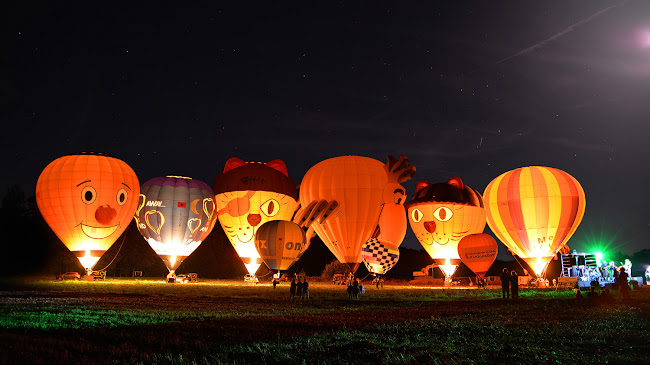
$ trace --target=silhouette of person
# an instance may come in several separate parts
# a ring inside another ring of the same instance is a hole
[[[518,276],[515,270],[512,270],[510,274],[511,274],[511,280],[510,284],[511,290],[511,295],[513,299],[518,298],[519,289],[518,280]]]
[[[509,294],[510,281],[511,279],[507,268],[503,268],[501,276],[500,276],[502,288],[502,298],[504,299],[509,298],[510,292]]]
[[[601,292],[600,297],[602,302],[606,303],[610,303],[613,301],[613,297],[612,296],[609,289],[605,289],[605,290]]]
[[[358,299],[359,289],[359,282],[357,278],[355,278],[353,282],[352,289],[353,297],[356,299]]]
[[[582,293],[580,289],[578,289],[575,294],[574,299],[579,300],[583,299]]]
[[[290,299],[294,299],[296,294],[297,284],[296,285],[296,280],[297,279],[293,278],[291,283],[290,286]]]
[[[307,281],[306,276],[303,283],[303,298],[305,299],[309,299],[309,285]]]
[[[630,299],[630,290],[628,282],[628,274],[623,267],[620,267],[620,272],[618,276],[618,284],[619,290],[622,296],[622,299],[627,300],[625,299]]]
[[[301,299],[302,299],[303,291],[303,287],[302,278],[299,278],[296,287],[297,291],[296,296]]]
[[[596,288],[592,286],[587,293],[587,298],[592,301],[595,301],[599,296],[599,295],[596,290]]]

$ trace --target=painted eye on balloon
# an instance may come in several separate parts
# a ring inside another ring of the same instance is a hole
[[[417,223],[418,222],[422,219],[423,215],[421,211],[419,209],[415,208],[411,213],[411,217],[413,221]]]
[[[446,207],[439,207],[433,214],[433,215],[436,219],[440,221],[445,222],[451,219],[453,215],[453,214],[452,210]]]
[[[260,209],[266,216],[271,217],[275,215],[279,212],[280,208],[280,205],[278,201],[274,199],[270,199],[263,204],[261,205]]]
[[[96,200],[97,194],[95,189],[91,186],[87,186],[82,189],[81,193],[81,197],[82,201],[86,204],[91,204]]]
[[[405,200],[404,198],[404,194],[400,192],[396,192],[394,195],[394,203],[400,205],[402,205],[403,204]]]
[[[126,190],[123,188],[117,192],[117,194],[116,198],[118,206],[121,206],[125,204],[128,198],[128,194]]]

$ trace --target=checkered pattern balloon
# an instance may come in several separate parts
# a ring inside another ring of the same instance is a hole
[[[391,244],[389,241],[381,240],[376,238],[372,238],[367,241],[364,244],[361,251],[364,264],[369,272],[381,275],[385,274],[388,271],[396,264],[399,258],[399,249]]]

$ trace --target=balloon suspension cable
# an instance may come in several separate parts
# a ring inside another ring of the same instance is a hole
[[[275,273],[271,270],[269,272],[263,275],[257,276],[259,275],[255,275],[256,277],[261,278],[266,277]]]
[[[378,216],[377,219],[376,227],[372,234],[371,238],[378,238],[379,234],[381,233],[380,231],[379,222],[381,218],[381,215],[386,204],[384,202],[382,205],[381,203],[381,208]]]
[[[521,258],[520,258],[516,255],[512,255],[515,257],[515,261],[517,262],[524,272],[530,274],[529,270],[524,267],[520,262]],[[537,273],[534,272],[534,270],[533,270],[533,274],[537,277],[538,277]],[[545,273],[545,270],[544,271]]]
[[[364,277],[365,278],[360,279],[360,281],[364,281],[369,276],[373,274],[371,273],[367,273],[369,274]]]
[[[124,236],[122,241],[119,247],[117,252],[113,258],[103,269],[99,270],[100,271],[105,271],[114,261],[117,257],[120,252],[127,235],[130,225],[128,225],[124,233]]]

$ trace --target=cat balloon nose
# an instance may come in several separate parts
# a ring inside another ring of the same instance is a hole
[[[436,225],[434,221],[427,221],[423,223],[426,230],[430,233],[433,233],[436,229]]]
[[[261,222],[261,218],[260,214],[249,214],[247,217],[248,222],[252,227],[256,226]]]

